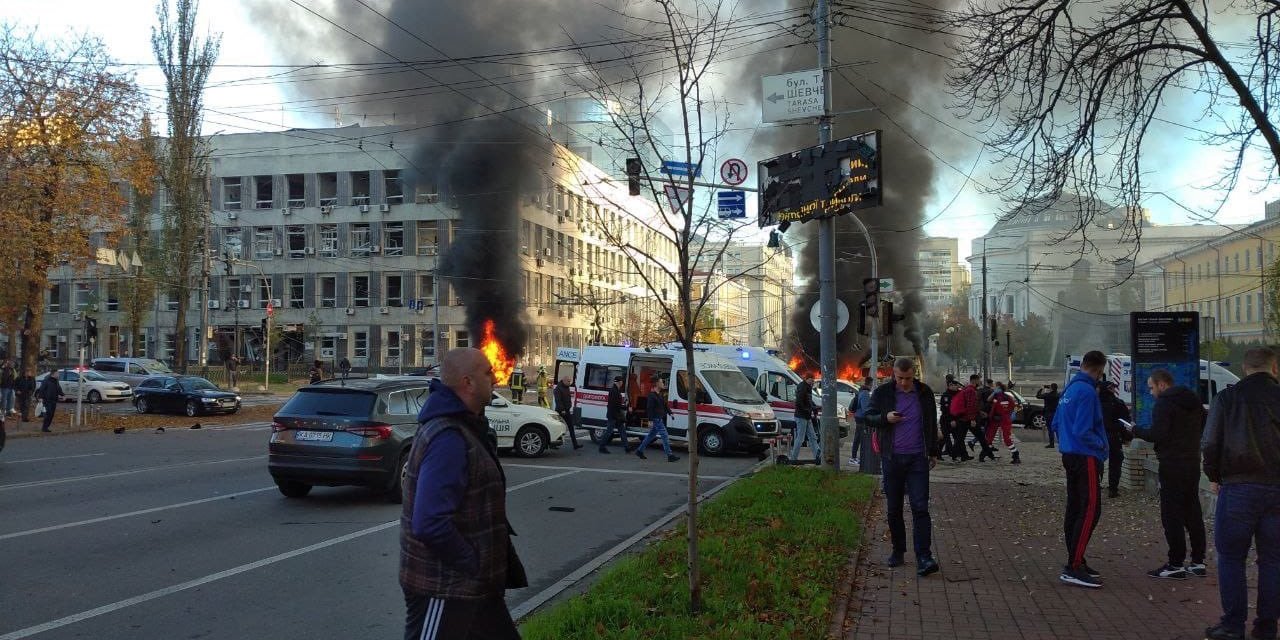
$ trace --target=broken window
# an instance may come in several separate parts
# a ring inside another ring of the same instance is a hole
[[[383,242],[382,251],[385,256],[402,256],[404,253],[404,222],[389,222],[383,224]]]
[[[288,174],[286,177],[288,192],[288,197],[287,206],[290,208],[301,208],[305,206],[304,185],[304,178],[303,174]]]
[[[358,256],[363,257],[370,256],[372,243],[371,236],[370,225],[366,223],[357,223],[350,226],[350,255],[354,257]]]
[[[384,170],[384,184],[385,202],[388,204],[401,204],[403,201],[403,190],[402,181],[399,170]]]
[[[242,185],[240,176],[232,178],[223,178],[222,181],[223,194],[222,192],[223,208],[230,211],[237,211],[241,209],[241,201]]]
[[[306,235],[306,230],[304,226],[298,225],[287,227],[288,258],[295,259],[303,258],[306,253],[307,242]]]
[[[351,202],[352,205],[368,205],[370,202],[370,171],[359,171],[357,172],[351,172],[352,195]]]
[[[334,206],[337,202],[337,173],[333,172],[317,174],[319,193],[319,206]]]
[[[255,190],[255,209],[268,209],[273,207],[273,180],[271,175],[260,175],[254,176]]]
[[[352,276],[352,306],[357,307],[368,307],[370,303],[370,299],[369,276],[366,275],[362,276]]]
[[[338,254],[338,228],[336,224],[322,224],[318,226],[319,244],[318,252],[321,257],[336,257]]]
[[[304,280],[302,277],[289,277],[289,308],[300,309],[305,307]]]
[[[386,307],[399,307],[403,306],[402,279],[402,275],[387,275],[385,278],[384,301]]]

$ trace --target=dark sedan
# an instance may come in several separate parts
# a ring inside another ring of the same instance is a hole
[[[192,417],[203,414],[223,413],[232,414],[241,408],[241,397],[235,393],[222,390],[206,379],[194,376],[154,376],[142,381],[134,390],[134,405],[139,413],[159,412],[182,413]]]
[[[1024,396],[1016,391],[1011,391],[1012,396],[1017,404],[1018,408],[1013,418],[1013,423],[1022,424],[1025,428],[1034,429],[1043,429],[1047,426],[1044,411],[1043,401],[1030,397]]]

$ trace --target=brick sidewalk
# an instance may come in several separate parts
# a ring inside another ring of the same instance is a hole
[[[867,536],[851,582],[841,585],[833,629],[839,638],[864,640],[1016,638],[1165,639],[1198,639],[1220,616],[1210,531],[1210,577],[1180,581],[1151,579],[1144,574],[1164,561],[1166,554],[1156,500],[1134,491],[1103,501],[1101,521],[1089,546],[1089,564],[1103,573],[1104,588],[1092,590],[1064,585],[1057,579],[1065,557],[1062,528],[1065,493],[1058,453],[1032,441],[1023,448],[1025,465],[1010,467],[1006,451],[996,463],[940,464],[932,478],[931,499],[935,555],[943,570],[922,580],[914,574],[909,505],[906,510],[908,552],[905,565],[892,570],[882,563],[890,551],[881,496],[867,526]]]

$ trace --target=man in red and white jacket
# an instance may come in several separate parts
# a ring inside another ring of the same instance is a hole
[[[973,441],[981,444],[982,450],[979,460],[984,462],[987,457],[995,459],[995,455],[991,450],[986,437],[979,425],[981,404],[977,387],[982,377],[976,374],[970,376],[969,383],[952,399],[951,414],[956,417],[958,428],[967,430],[973,437]],[[968,447],[972,450],[974,442],[970,442]]]
[[[1012,415],[1017,410],[1017,405],[1011,396],[1006,392],[1004,383],[997,382],[993,393],[990,399],[990,415],[986,432],[985,439],[988,445],[992,443],[997,433],[1001,433],[1005,445],[1009,450],[1012,456],[1011,464],[1020,464],[1020,455],[1017,447],[1017,443],[1012,436]]]

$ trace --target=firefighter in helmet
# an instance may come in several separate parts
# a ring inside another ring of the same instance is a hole
[[[525,377],[522,369],[518,363],[509,378],[509,387],[511,394],[512,402],[516,404],[522,404],[526,388]]]
[[[549,387],[549,382],[545,366],[539,366],[538,374],[535,381],[537,396],[537,404],[545,408],[550,408],[547,397],[547,391]]]

